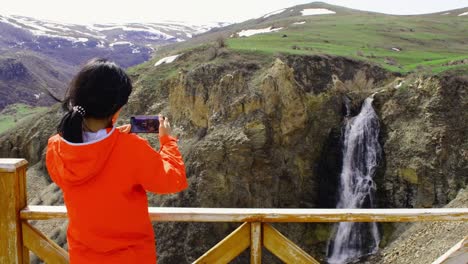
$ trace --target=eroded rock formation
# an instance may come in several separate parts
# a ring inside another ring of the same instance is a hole
[[[378,67],[362,62],[340,57],[318,56],[278,56],[272,60],[220,50],[216,56],[208,56],[209,49],[201,48],[183,55],[175,64],[155,68],[150,64],[131,71],[136,88],[128,105],[123,112],[122,120],[126,120],[131,114],[146,114],[169,113],[175,132],[181,139],[180,144],[186,164],[190,187],[184,193],[168,196],[149,196],[152,206],[309,208],[334,206],[336,198],[336,186],[341,167],[340,144],[344,100],[350,100],[352,111],[357,112],[364,98],[375,92],[375,108],[381,118],[382,133],[381,142],[384,148],[384,160],[377,176],[379,207],[405,207],[436,206],[446,204],[467,182],[467,80],[460,77],[398,77]],[[184,263],[193,261],[235,228],[234,224],[158,223],[156,227],[160,263]],[[54,131],[61,114],[57,105],[47,113],[19,126],[9,133],[0,136],[0,157],[26,157],[31,165],[37,164],[34,171],[47,177],[43,165],[43,154],[47,139]],[[328,225],[290,224],[277,226],[288,237],[320,259],[324,255],[330,229]],[[39,197],[34,202],[43,204],[47,200]],[[399,81],[404,81],[403,85],[395,88]],[[62,199],[48,199],[58,203]]]

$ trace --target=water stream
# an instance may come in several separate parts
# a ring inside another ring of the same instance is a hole
[[[376,185],[373,178],[375,174],[379,159],[381,155],[381,147],[378,141],[379,131],[379,120],[372,106],[373,97],[369,97],[364,102],[358,115],[353,117],[347,116],[344,124],[343,143],[343,167],[340,175],[339,198],[336,208],[373,208],[375,199]],[[376,223],[361,223],[341,222],[336,225],[334,235],[329,239],[328,254],[328,263],[335,264],[351,263],[366,255],[372,254],[377,251],[380,240],[380,235]],[[348,115],[351,111],[347,111]]]

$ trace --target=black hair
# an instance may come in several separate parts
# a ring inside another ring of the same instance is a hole
[[[82,133],[83,127],[83,121],[85,117],[91,117],[99,119],[104,119],[112,116],[123,106],[127,103],[132,89],[132,84],[130,79],[123,69],[116,64],[106,59],[93,59],[86,63],[76,76],[73,79],[66,94],[65,100],[63,102],[63,109],[67,112],[62,119],[58,127],[58,133],[66,140],[73,143],[83,143]],[[78,110],[80,107],[85,111]]]

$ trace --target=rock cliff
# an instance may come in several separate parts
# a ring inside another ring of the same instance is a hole
[[[149,196],[152,206],[306,208],[333,207],[336,199],[336,187],[341,166],[341,124],[346,111],[344,105],[347,100],[352,113],[357,112],[363,99],[375,93],[375,107],[381,119],[382,132],[381,141],[385,154],[377,176],[379,207],[422,207],[441,206],[453,199],[458,190],[467,185],[467,138],[466,134],[467,80],[462,77],[438,76],[426,77],[412,76],[400,77],[371,64],[342,57],[281,55],[271,58],[203,47],[184,54],[173,63],[156,67],[148,63],[130,71],[136,87],[127,107],[123,111],[121,120],[127,120],[131,114],[147,114],[166,113],[171,118],[175,133],[181,138],[180,145],[187,167],[189,189],[180,194],[168,196]],[[193,261],[235,228],[235,224],[155,223],[160,263],[184,263]],[[61,113],[57,105],[46,114],[19,125],[13,132],[0,135],[0,157],[26,157],[34,167],[34,178],[47,177],[43,165],[43,155],[47,137],[54,132]],[[330,225],[289,224],[276,226],[285,234],[319,259],[323,258],[330,230]],[[61,203],[61,198],[50,198],[60,195],[54,187],[50,188],[31,201],[38,204]],[[35,191],[45,187],[49,181],[36,181]],[[268,264],[274,261],[272,256],[267,255]]]
[[[382,136],[385,155],[385,167],[382,173],[380,189],[384,192],[381,198],[386,200],[381,202],[383,207],[437,207],[442,206],[454,199],[459,189],[467,185],[468,177],[468,111],[468,78],[461,76],[444,76],[421,78],[414,75],[398,82],[395,89],[390,88],[376,95],[376,103],[384,129]]]

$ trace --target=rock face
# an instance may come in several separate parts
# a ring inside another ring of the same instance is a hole
[[[467,185],[468,179],[468,122],[468,77],[443,76],[426,78],[408,77],[398,88],[386,90],[376,95],[376,104],[381,116],[384,131],[382,136],[385,155],[385,163],[379,187],[383,189],[381,204],[384,207],[439,207],[454,199],[459,189]]]
[[[11,58],[10,58],[4,61],[4,63],[0,69],[0,78],[7,81],[14,80],[28,79],[31,78],[31,77],[26,68],[24,65],[18,62]]]
[[[18,124],[15,128],[0,135],[0,157],[15,157],[27,159],[31,167],[36,164],[38,164],[45,176],[45,148],[47,145],[47,141],[50,136],[55,133],[62,114],[59,105],[55,105],[46,113],[39,115],[33,115],[26,120]]]
[[[149,196],[152,206],[305,208],[335,207],[336,187],[341,166],[340,131],[344,114],[343,103],[349,99],[352,112],[356,112],[364,98],[377,91],[375,108],[382,118],[382,140],[386,162],[382,165],[378,176],[379,206],[401,206],[442,205],[452,198],[458,188],[466,185],[466,134],[464,137],[462,109],[466,108],[466,82],[458,79],[431,78],[421,79],[423,89],[417,87],[396,90],[392,81],[397,77],[379,68],[366,63],[338,57],[316,56],[280,56],[273,59],[206,48],[199,48],[183,55],[172,64],[155,67],[150,64],[131,71],[136,88],[122,116],[123,121],[133,114],[167,113],[180,139],[180,145],[186,164],[190,188],[180,194],[168,196]],[[155,223],[160,263],[183,263],[192,262],[234,229],[237,224]],[[7,133],[0,137],[0,157],[26,157],[33,164],[40,161],[48,136],[53,133],[61,114],[56,106],[45,115],[18,127],[16,133]],[[288,224],[277,226],[285,235],[319,259],[324,257],[330,225]],[[410,131],[421,131],[431,134],[424,147],[418,140],[424,140]],[[46,205],[51,200],[40,197],[34,202]],[[268,254],[265,259],[269,264],[277,261]],[[429,121],[420,120],[427,112],[431,114]],[[34,172],[42,171],[46,175],[43,166],[38,165]],[[235,261],[244,264],[246,255]]]
[[[154,203],[173,206],[224,207],[314,208],[319,206],[319,185],[317,168],[322,150],[331,131],[340,128],[342,117],[342,101],[346,83],[353,84],[372,66],[356,67],[353,75],[350,67],[347,72],[333,65],[347,64],[344,58],[314,57],[303,58],[309,63],[310,71],[324,63],[329,65],[328,71],[318,71],[317,75],[325,75],[329,81],[314,85],[312,81],[316,75],[302,76],[302,85],[297,79],[301,70],[294,56],[278,58],[266,65],[258,65],[253,61],[231,62],[228,58],[222,64],[206,63],[186,72],[182,72],[153,93],[138,91],[136,95],[141,94],[151,101],[168,94],[168,104],[154,105],[147,113],[158,110],[171,112],[173,123],[182,127],[181,138],[191,187],[176,199],[155,198]],[[183,254],[175,254],[162,244],[159,251],[161,263],[172,263],[193,261],[223,237],[214,234],[227,234],[228,228],[191,224],[189,229],[170,224],[164,229],[179,230],[175,232],[157,230],[158,241],[171,241],[182,244],[187,251]],[[317,226],[309,225],[279,226],[290,237],[299,241],[301,245],[309,251],[323,250],[328,235],[319,238]],[[390,76],[383,73],[374,80],[377,84]],[[150,93],[154,98],[147,98]]]
[[[27,104],[33,106],[49,106],[55,103],[59,100],[63,99],[63,95],[67,85],[71,77],[71,73],[75,68],[58,62],[53,62],[47,59],[26,53],[18,54],[0,55],[0,110],[11,104],[18,103]]]

